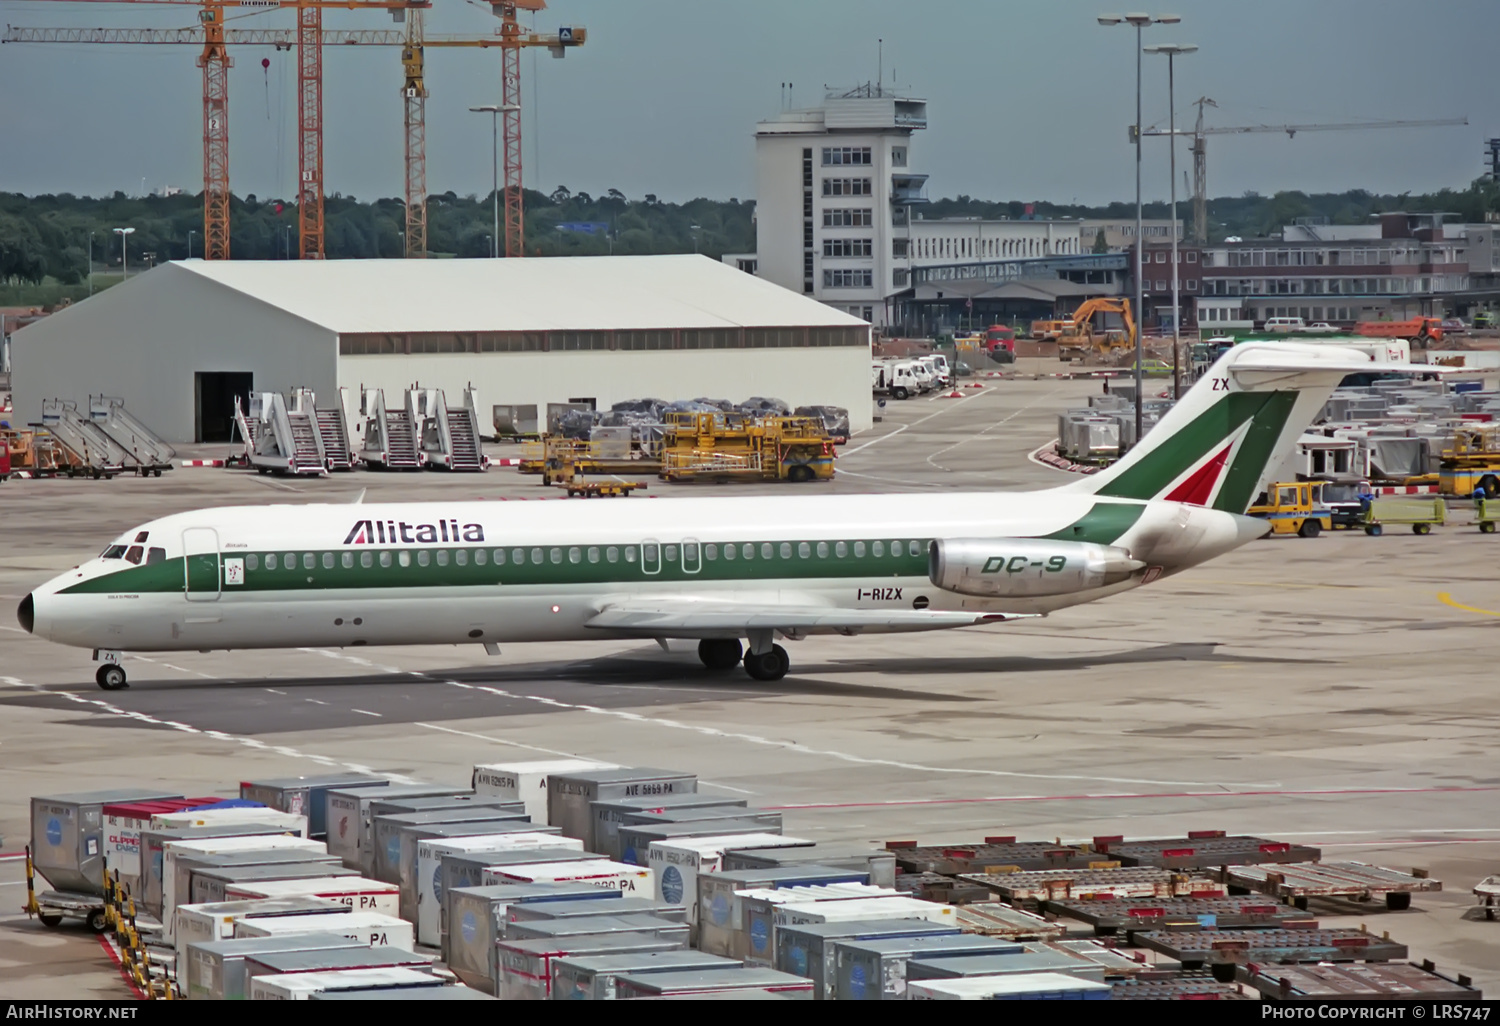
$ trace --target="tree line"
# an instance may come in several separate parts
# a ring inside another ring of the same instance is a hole
[[[92,251],[94,272],[119,269],[121,254],[120,226],[135,229],[126,242],[130,267],[203,254],[201,197],[193,195],[130,197],[118,192],[106,198],[0,193],[0,283],[15,286],[60,283],[82,294]],[[651,194],[632,199],[614,188],[598,196],[560,186],[549,193],[525,191],[527,253],[532,256],[701,252],[712,257],[755,250],[754,201],[698,199],[674,204]],[[1464,190],[1444,189],[1432,194],[1375,194],[1361,190],[1333,193],[1280,192],[1268,197],[1253,192],[1209,200],[1210,238],[1262,236],[1299,217],[1323,217],[1336,224],[1358,224],[1383,211],[1447,211],[1470,223],[1500,214],[1500,184],[1481,177]],[[404,254],[404,203],[398,199],[358,200],[336,194],[325,200],[326,256],[331,259],[395,258]],[[272,260],[296,258],[298,210],[290,200],[261,200],[252,194],[231,199],[231,256],[236,259]],[[482,257],[490,255],[494,232],[492,197],[457,196],[451,191],[429,197],[428,251],[435,257]],[[921,210],[923,217],[1038,218],[1129,218],[1135,213],[1131,202],[1093,206],[1045,202],[987,201],[963,195],[933,201]],[[1146,204],[1145,217],[1167,218],[1166,203]],[[1190,219],[1190,205],[1179,205],[1179,217]]]

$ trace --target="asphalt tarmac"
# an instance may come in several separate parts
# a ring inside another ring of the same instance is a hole
[[[704,788],[784,810],[786,834],[827,841],[972,841],[998,833],[1033,839],[1182,835],[1187,830],[1220,829],[1320,845],[1325,858],[1429,869],[1445,889],[1416,897],[1410,910],[1314,901],[1312,910],[1328,925],[1367,925],[1492,991],[1500,987],[1500,927],[1469,912],[1471,886],[1500,868],[1500,766],[1493,678],[1500,620],[1495,539],[1456,523],[1424,538],[1398,532],[1262,540],[1178,578],[1038,621],[926,635],[812,639],[789,645],[792,673],[773,684],[703,670],[691,645],[613,642],[508,646],[496,659],[475,648],[378,648],[126,656],[132,688],[109,694],[95,688],[90,654],[37,640],[0,616],[0,852],[19,853],[26,840],[29,796],[130,784],[233,796],[239,780],[354,767],[425,780],[466,783],[473,763],[562,753],[697,772]],[[97,552],[109,538],[156,515],[215,504],[351,501],[364,489],[370,499],[551,497],[538,480],[505,468],[474,476],[346,474],[322,480],[285,480],[220,469],[176,469],[160,479],[13,481],[0,486],[0,603],[18,603],[29,588]],[[958,399],[924,397],[886,406],[879,424],[844,447],[835,482],[794,485],[665,485],[652,480],[648,495],[825,490],[851,492],[990,490],[1048,487],[1071,479],[1027,457],[1055,435],[1056,412],[1082,403],[1098,382],[1041,379],[993,382]],[[96,940],[78,928],[47,929],[15,913],[24,898],[19,861],[0,861],[0,997],[123,997],[127,990]],[[203,446],[182,455],[221,455],[225,446]]]

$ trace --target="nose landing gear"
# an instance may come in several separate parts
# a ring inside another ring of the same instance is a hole
[[[101,689],[108,691],[120,690],[128,688],[127,676],[123,668],[116,664],[106,663],[100,667],[96,673],[96,682]]]

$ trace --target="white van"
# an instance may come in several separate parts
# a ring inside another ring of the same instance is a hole
[[[903,361],[909,367],[917,383],[920,392],[925,393],[934,390],[937,386],[936,375],[932,367],[919,358]]]
[[[946,387],[951,385],[953,380],[951,369],[945,354],[933,353],[918,358],[918,362],[929,368],[933,373],[936,387]]]
[[[899,361],[889,360],[872,364],[872,386],[875,394],[887,394],[898,400],[905,400],[921,391],[920,383],[916,375],[912,361]]]
[[[1306,325],[1302,317],[1274,317],[1266,320],[1264,329],[1269,332],[1306,332]]]

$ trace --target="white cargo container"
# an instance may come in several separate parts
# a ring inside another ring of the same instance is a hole
[[[245,959],[253,954],[284,951],[311,951],[345,948],[366,948],[355,940],[330,934],[309,934],[278,938],[248,938],[236,940],[194,941],[179,953],[177,965],[178,982],[184,998],[200,1000],[243,1000],[246,996],[247,973]]]
[[[623,895],[649,897],[654,895],[653,871],[648,868],[601,859],[597,861],[512,865],[488,867],[484,870],[483,885],[546,883],[579,883],[619,892]]]
[[[233,938],[235,921],[247,918],[271,918],[280,916],[337,914],[350,911],[346,906],[320,898],[301,898],[297,899],[199,903],[179,905],[176,911],[174,933],[180,967],[189,947],[196,944],[210,943]]]
[[[255,977],[249,980],[249,1000],[306,1000],[315,994],[331,991],[351,991],[422,987],[440,987],[445,985],[445,981],[429,973],[403,968],[375,968],[327,972],[294,973]]]
[[[360,941],[370,946],[385,945],[415,950],[414,928],[410,923],[391,916],[375,913],[345,911],[341,913],[238,920],[234,925],[234,937],[288,936],[303,933],[334,933]]]
[[[749,965],[775,966],[775,911],[782,905],[829,901],[844,901],[872,898],[905,896],[893,888],[882,888],[867,884],[840,882],[831,884],[815,884],[743,889],[733,893],[727,924],[718,924],[718,906],[709,906],[700,928],[703,948],[745,960]]]
[[[361,850],[369,845],[370,802],[377,800],[428,797],[463,793],[465,789],[449,785],[429,784],[408,785],[373,785],[357,787],[329,788],[324,797],[329,852],[339,856],[345,865],[351,868],[362,868],[367,874],[371,866],[361,864]]]
[[[536,761],[474,765],[472,777],[472,787],[476,795],[488,795],[523,801],[526,812],[533,823],[548,824],[548,781],[552,774],[614,769],[618,768],[617,764],[584,759],[559,759]]]
[[[1042,972],[1001,976],[988,976],[908,982],[906,993],[907,1000],[1108,1000],[1112,994],[1110,985],[1056,973]]]
[[[31,851],[36,872],[59,890],[90,894],[102,894],[104,861],[107,855],[102,810],[105,805],[176,798],[181,795],[163,795],[156,791],[137,789],[118,789],[106,791],[67,794],[31,798]]]
[[[161,878],[163,891],[160,917],[167,943],[174,943],[174,929],[175,909],[179,903],[177,891],[178,876],[176,863],[178,856],[190,853],[203,854],[220,854],[243,851],[287,849],[326,853],[326,846],[321,842],[285,834],[268,834],[264,835],[247,835],[187,841],[170,841],[163,844]],[[183,895],[182,904],[187,904],[191,895]]]
[[[698,875],[720,872],[724,854],[728,850],[810,846],[811,841],[769,833],[695,837],[651,842],[646,851],[646,865],[655,872],[655,898],[673,904],[684,904],[687,908],[688,923],[695,927],[698,921]]]
[[[323,877],[319,878],[248,882],[228,885],[225,890],[226,900],[243,900],[306,897],[324,898],[345,905],[358,912],[375,912],[396,917],[398,909],[399,888],[392,884],[355,877]]]
[[[417,845],[417,862],[414,878],[417,936],[419,943],[435,946],[440,944],[443,927],[443,856],[479,852],[508,852],[543,849],[561,849],[582,851],[582,841],[555,834],[536,832],[517,832],[445,839],[434,838],[419,841]]]
[[[304,838],[309,837],[309,821],[306,815],[288,813],[265,807],[232,807],[228,808],[191,809],[152,816],[151,823],[152,829],[168,829],[205,826],[244,824],[251,823],[272,826]]]
[[[595,802],[697,792],[697,775],[651,768],[622,767],[611,769],[551,773],[548,782],[548,824],[560,828],[565,835],[581,838],[588,850],[597,850],[592,835],[591,805]]]
[[[955,907],[905,896],[886,896],[839,901],[821,901],[785,904],[776,908],[773,915],[776,926],[849,921],[865,919],[920,919],[940,925],[957,926]]]

